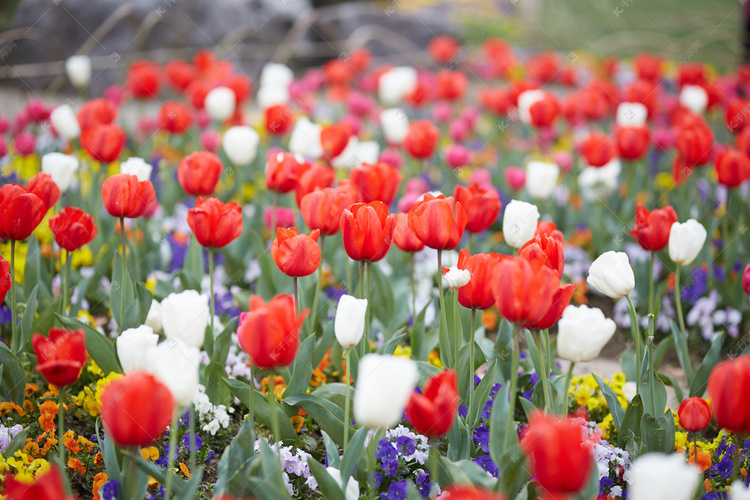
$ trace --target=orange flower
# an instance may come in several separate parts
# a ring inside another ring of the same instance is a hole
[[[295,432],[299,433],[301,430],[304,423],[304,418],[298,415],[294,416],[290,417],[290,421],[295,429]]]
[[[493,310],[489,309],[482,312],[482,316],[481,321],[486,330],[493,330],[497,327],[498,314]]]
[[[56,429],[55,421],[58,411],[58,405],[52,399],[47,400],[39,406],[40,416],[38,420],[44,431],[52,432]]]
[[[79,453],[81,449],[76,438],[73,430],[68,430],[63,437],[63,441],[66,448],[71,454],[75,454]]]
[[[108,476],[106,472],[100,472],[95,475],[92,487],[93,494],[94,492],[93,500],[101,500],[99,493],[100,488],[108,481]]]
[[[14,411],[18,413],[21,417],[25,416],[25,412],[23,408],[12,402],[2,402],[0,405],[0,416],[4,416]]]
[[[697,464],[701,471],[702,472],[712,467],[712,462],[711,457],[709,453],[700,449],[698,451],[698,458],[696,462],[695,455],[695,447],[689,447],[689,455],[688,462],[690,463]]]
[[[68,467],[82,474],[86,474],[86,470],[79,458],[70,458],[67,463]]]
[[[157,448],[153,446],[148,447],[140,449],[141,456],[145,459],[143,460],[153,461],[159,458],[159,452]]]
[[[25,392],[25,397],[29,398],[30,397],[39,392],[39,387],[35,384],[31,383],[27,383],[26,385]]]
[[[187,478],[191,478],[191,474],[187,466],[182,462],[180,462],[179,466],[180,470]]]

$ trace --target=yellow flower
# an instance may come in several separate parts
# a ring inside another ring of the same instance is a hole
[[[157,460],[160,456],[159,452],[157,448],[153,446],[145,448],[141,448],[141,456],[146,460],[152,461]]]
[[[23,280],[25,265],[27,250],[28,247],[26,243],[16,242],[15,249],[15,279],[17,284],[22,284]],[[11,261],[11,253],[10,242],[5,242],[0,245],[0,251],[5,259],[9,262]]]
[[[401,345],[397,346],[394,352],[394,356],[400,357],[404,357],[408,359],[412,356],[411,355],[412,351],[410,346],[399,346]]]
[[[432,350],[429,355],[428,358],[428,363],[438,368],[438,369],[442,369],[444,366],[440,358],[438,353],[434,350]]]
[[[674,180],[671,174],[666,172],[661,172],[656,175],[654,184],[656,188],[662,191],[668,191],[674,187]]]
[[[93,255],[88,245],[86,245],[77,251],[72,253],[72,262],[71,264],[73,268],[90,267],[93,263]]]
[[[145,283],[146,288],[153,293],[154,292],[154,288],[157,282],[156,278],[154,277],[149,277]]]

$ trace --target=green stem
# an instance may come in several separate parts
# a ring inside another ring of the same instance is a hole
[[[688,381],[692,381],[693,377],[693,372],[689,355],[688,344],[688,339],[682,309],[681,299],[680,280],[681,270],[682,266],[678,264],[675,274],[675,296],[677,315],[681,333],[681,339],[683,351],[685,354],[685,370]]]
[[[299,307],[298,283],[298,279],[297,277],[293,277],[293,283],[294,313],[295,319],[298,315]]]
[[[475,324],[476,308],[471,308],[471,319],[470,342],[470,360],[472,371],[469,383],[468,407],[470,412],[473,405],[474,387],[474,383],[475,365],[474,361],[475,357]]]
[[[190,443],[190,473],[194,474],[196,470],[196,446],[195,423],[195,415],[194,406],[191,402],[189,409],[189,421]]]
[[[520,327],[518,324],[514,324],[512,361],[511,370],[509,410],[506,432],[504,439],[503,449],[507,450],[510,444],[511,436],[515,434],[515,417],[516,395],[518,380],[519,356],[519,348],[517,340],[517,337],[520,332]]]
[[[12,345],[14,353],[20,352],[23,346],[19,345],[20,341],[17,337],[16,312],[17,307],[16,304],[16,292],[17,284],[15,278],[15,240],[10,240],[11,250],[11,304],[11,309],[12,317],[11,321],[12,337]]]
[[[280,435],[280,430],[277,409],[280,409],[278,403],[276,399],[275,390],[275,384],[276,370],[273,370],[271,374],[271,380],[269,390],[269,394],[271,401],[271,420],[273,437],[275,442],[281,443]]]
[[[316,319],[320,293],[322,287],[323,269],[323,256],[325,236],[321,235],[319,241],[320,245],[321,259],[321,263],[318,270],[317,277],[317,285],[315,290],[312,309],[311,314],[311,322],[312,328],[314,331]]]
[[[647,308],[647,313],[654,313],[654,273],[655,257],[655,253],[651,251],[651,257],[649,273],[649,292]]]
[[[369,352],[370,344],[369,345],[370,335],[371,311],[371,267],[372,263],[368,261],[366,265],[367,283],[367,302],[365,323],[364,336],[364,342],[363,346],[364,348],[363,355]]]
[[[176,454],[178,433],[178,428],[179,408],[175,406],[172,417],[172,421],[170,427],[170,436],[168,458],[168,464],[165,488],[165,500],[169,500],[171,497],[171,492],[175,474],[174,470],[174,466],[176,458]]]
[[[126,239],[124,221],[124,217],[120,217],[122,259],[122,267],[121,298],[120,321],[124,321],[125,315],[125,300],[126,296],[125,289],[125,284],[127,277],[126,252]],[[122,333],[123,330],[123,325],[118,325]]]
[[[549,371],[547,368],[547,356],[546,349],[544,349],[542,332],[540,332],[538,344],[542,350],[540,357],[540,361],[542,373],[537,374],[540,379],[542,384],[544,403],[544,411],[548,412],[550,408],[550,400],[551,400],[549,384]]]
[[[635,344],[636,358],[636,382],[637,394],[640,390],[640,382],[642,363],[642,340],[639,329],[636,308],[629,294],[626,296],[630,307],[631,325],[631,330]]]
[[[65,458],[66,452],[65,454],[64,436],[65,432],[64,427],[64,411],[65,391],[65,387],[59,387],[58,390],[58,449],[60,465],[63,470],[67,470]]]
[[[271,216],[271,224],[269,228],[270,235],[268,240],[272,241],[275,239],[276,231],[276,207],[278,200],[278,193],[274,192],[272,197]]]
[[[654,388],[655,378],[654,349],[653,325],[655,325],[653,315],[649,319],[651,324],[650,329],[651,334],[648,339],[648,343],[647,347],[649,352],[649,381],[650,387]],[[656,404],[656,390],[650,390],[651,404],[655,411],[658,411]]]
[[[365,261],[359,261],[360,274],[359,275],[359,298],[364,300],[365,296],[364,286],[365,284]],[[365,333],[362,338],[359,345],[359,355],[360,359],[364,356],[365,352],[365,344],[368,340],[367,332],[369,332],[368,328],[367,319],[367,313],[366,311],[365,328]],[[367,308],[369,311],[369,302]]]
[[[439,477],[439,465],[440,457],[439,452],[437,446],[435,446],[435,452],[429,454],[430,468],[430,479],[431,483],[440,484],[438,483]]]
[[[568,369],[566,377],[565,394],[565,401],[564,412],[567,416],[569,409],[569,398],[570,388],[572,383],[572,379],[573,371],[575,363],[571,362]]]
[[[345,370],[346,396],[345,399],[344,428],[343,447],[342,451],[345,453],[348,442],[348,435],[350,416],[349,418],[350,412],[350,353],[351,349],[348,348],[344,350]]]
[[[547,353],[546,359],[548,371],[554,374],[555,370],[554,357],[550,346],[551,346],[549,334],[549,329],[543,329],[541,333],[543,339],[545,352]]]
[[[445,310],[442,279],[443,275],[442,262],[442,250],[437,250],[438,279],[439,295],[440,319],[441,323],[446,331],[448,327],[447,322],[447,318]],[[448,362],[447,355],[445,358],[441,351],[441,357],[444,362]],[[458,366],[454,364],[453,368],[457,370]],[[450,362],[454,362],[455,358],[450,360]],[[457,346],[454,347],[457,349]]]
[[[123,457],[123,465],[125,470],[126,484],[122,484],[127,499],[128,498],[138,498],[143,496],[143,493],[138,491],[138,469],[134,457],[140,455],[140,448],[136,446],[128,450],[133,454],[132,456],[126,452]]]
[[[453,324],[454,336],[454,341],[456,345],[455,356],[455,366],[459,367],[459,358],[460,348],[462,345],[464,340],[460,323],[458,303],[457,294],[457,290],[453,289],[453,308],[454,320]],[[443,275],[441,273],[440,278],[442,282]],[[471,364],[472,371],[474,366]],[[473,356],[472,358],[472,363],[473,363]]]
[[[412,318],[413,323],[412,325],[412,329],[416,329],[416,296],[415,273],[415,254],[413,251],[410,258],[411,266],[411,280],[412,302]]]
[[[347,254],[346,261],[346,292],[350,295],[354,295],[352,292],[352,277],[351,264],[351,260]]]
[[[211,335],[215,338],[214,318],[215,314],[215,306],[214,283],[214,249],[210,248],[208,254],[209,271],[210,289],[209,293],[210,305],[210,325]]]

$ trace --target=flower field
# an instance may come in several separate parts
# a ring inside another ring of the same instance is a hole
[[[569,61],[560,53],[525,53],[498,37],[475,46],[442,35],[429,42],[426,67],[380,65],[362,48],[302,72],[269,62],[255,81],[207,50],[190,60],[138,61],[101,96],[86,95],[93,69],[87,56],[72,56],[65,64],[67,79],[80,93],[73,99],[28,100],[16,116],[0,116],[0,300],[0,485],[5,499],[468,499],[497,500],[632,499],[637,500],[748,499],[750,355],[750,235],[750,66],[721,71],[706,63],[663,60],[653,55]],[[592,360],[607,371],[587,373]]]

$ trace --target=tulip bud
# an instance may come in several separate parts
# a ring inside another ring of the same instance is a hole
[[[332,159],[331,164],[334,168],[338,168],[351,169],[359,165],[361,162],[357,155],[359,144],[359,139],[355,136],[351,136],[348,141],[343,151]]]
[[[443,271],[444,271],[443,280],[444,284],[451,288],[458,289],[470,283],[471,275],[470,271],[465,269],[460,269],[456,266],[448,268],[444,266]]]
[[[688,500],[692,498],[700,477],[699,469],[694,465],[686,463],[682,453],[667,454],[659,453],[648,453],[642,455],[633,462],[630,471],[631,479],[628,494],[629,500]],[[670,478],[666,482],[665,478]]]
[[[699,397],[690,397],[682,401],[678,411],[678,415],[681,427],[689,432],[698,432],[703,430],[709,425],[711,418],[711,411],[707,402],[703,399]]]
[[[161,301],[161,309],[162,323],[165,336],[169,339],[179,339],[188,345],[199,348],[203,345],[208,319],[209,308],[208,297],[194,290],[186,290],[180,293],[172,293]]]
[[[687,265],[691,264],[700,252],[704,244],[707,237],[707,231],[696,219],[691,219],[684,223],[676,222],[672,224],[669,236],[668,249],[671,260],[677,264],[682,265]]]
[[[648,113],[648,109],[641,102],[624,102],[618,105],[616,116],[616,122],[619,127],[643,127],[646,123]]]
[[[69,105],[63,104],[54,109],[50,115],[50,121],[56,132],[62,137],[68,140],[77,139],[81,132],[79,124],[75,114]]]
[[[679,102],[684,107],[695,113],[699,114],[704,112],[708,103],[708,96],[706,91],[703,87],[696,85],[687,85],[683,86],[679,96]]]
[[[533,238],[540,215],[536,206],[532,204],[516,200],[512,200],[506,207],[503,219],[503,234],[506,241],[510,246],[517,249],[522,247],[527,241]]]
[[[578,181],[584,199],[591,201],[604,199],[611,195],[618,186],[618,182],[621,166],[619,159],[614,158],[604,166],[598,168],[589,166],[584,168],[579,176]]]
[[[549,197],[556,187],[560,169],[556,164],[537,161],[532,161],[527,165],[526,172],[526,188],[531,197],[538,199],[545,199]]]
[[[405,111],[400,108],[390,108],[382,111],[380,115],[380,123],[386,143],[396,146],[401,144],[406,136],[409,128],[409,121]]]
[[[570,305],[564,311],[562,316],[558,323],[557,353],[560,358],[573,362],[589,361],[597,357],[602,349],[612,337],[616,328],[616,324],[612,319],[606,318],[601,310],[597,308],[590,308],[584,305],[578,307]]]
[[[358,143],[357,147],[356,156],[361,163],[377,163],[378,161],[380,151],[380,147],[377,141],[364,141]]]
[[[78,170],[79,163],[76,157],[56,152],[45,154],[42,158],[42,172],[49,174],[61,192],[65,192],[69,187],[73,178],[74,173]]]
[[[750,490],[744,483],[744,482],[738,479],[731,484],[731,488],[729,492],[728,500],[750,500]]]
[[[360,491],[359,484],[356,479],[350,477],[347,481],[346,487],[344,491],[345,500],[358,500],[360,497]],[[333,467],[327,467],[326,470],[338,485],[339,487],[343,489],[343,483],[340,470]]]
[[[407,403],[418,380],[418,372],[416,362],[400,357],[372,354],[366,354],[359,362],[357,379],[353,405],[354,414],[357,421],[369,428],[385,428],[394,426],[400,421]]]
[[[244,166],[249,164],[255,159],[257,152],[257,148],[260,138],[258,133],[253,129],[247,126],[235,126],[228,129],[224,134],[222,140],[222,146],[230,161],[236,166]]]
[[[131,174],[136,176],[139,182],[150,180],[152,169],[152,165],[151,165],[141,158],[137,157],[132,157],[121,163],[120,168],[120,172],[123,174]]]
[[[303,156],[309,158],[319,158],[323,153],[323,148],[320,141],[320,136],[322,127],[315,124],[305,117],[301,117],[297,121],[291,135],[289,143],[289,151],[294,154]]]
[[[521,122],[527,125],[533,125],[530,109],[532,105],[544,99],[546,93],[542,90],[528,90],[521,93],[518,97],[518,111]]]
[[[526,172],[523,168],[514,166],[510,166],[505,169],[504,174],[505,179],[510,189],[516,191],[521,189],[525,185],[526,181]]]
[[[161,312],[161,304],[153,298],[152,303],[144,324],[152,328],[153,332],[158,333],[162,331]]]
[[[146,351],[145,355],[148,365],[148,371],[153,374],[164,384],[169,388],[178,406],[184,408],[191,404],[198,390],[199,380],[199,370],[201,359],[200,350],[196,347],[187,345],[179,339],[171,338]]]
[[[92,71],[92,66],[90,58],[86,55],[75,55],[67,58],[65,65],[66,74],[71,83],[78,89],[83,89],[88,84],[91,79]]]
[[[589,275],[586,282],[597,291],[614,299],[618,299],[632,292],[635,286],[635,278],[627,256],[624,252],[620,252],[608,251],[599,256],[591,265],[589,269]]]
[[[286,87],[277,87],[279,86],[265,87],[261,86],[258,91],[257,96],[258,102],[258,106],[263,110],[276,105],[281,105],[289,103],[290,99],[289,92]]]
[[[394,105],[401,101],[416,89],[418,81],[417,71],[413,67],[405,66],[393,68],[381,75],[378,81],[378,86],[379,96],[382,102],[386,105]]]
[[[363,335],[365,323],[365,316],[368,303],[367,299],[358,299],[350,295],[343,295],[339,301],[336,312],[334,325],[334,329],[337,340],[345,350],[353,347],[359,343]]]
[[[159,337],[149,325],[143,325],[141,327],[124,330],[118,337],[116,341],[116,347],[119,360],[124,372],[129,373],[136,370],[149,370],[149,361],[144,355],[149,349],[157,346]]]
[[[206,96],[205,101],[205,108],[210,117],[215,121],[222,122],[228,119],[234,114],[236,106],[236,97],[234,93],[230,88],[224,87],[217,87],[209,92]]]
[[[288,87],[292,82],[294,78],[292,70],[286,65],[278,63],[268,62],[263,68],[260,79],[260,87]]]

